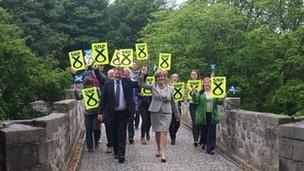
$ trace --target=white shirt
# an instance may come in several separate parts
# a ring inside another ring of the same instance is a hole
[[[206,112],[212,112],[213,110],[213,100],[211,95],[210,92],[204,92],[205,95],[207,100],[206,104],[207,108],[206,107]]]
[[[120,93],[119,102],[119,106],[117,107],[115,107],[115,111],[121,111],[126,109],[126,102],[124,96],[124,94],[122,86],[122,82],[120,79],[119,83],[120,82],[119,86],[120,88]],[[116,86],[119,84],[115,83],[118,81],[117,80],[114,80],[114,92],[116,96]]]

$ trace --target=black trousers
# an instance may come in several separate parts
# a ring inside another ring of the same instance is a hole
[[[212,113],[207,112],[206,115],[206,125],[203,125],[202,127],[202,131],[201,135],[203,143],[206,144],[206,151],[209,152],[215,149],[216,141],[216,124],[212,123]]]
[[[169,132],[171,140],[175,140],[176,138],[176,134],[180,126],[180,122],[177,121],[175,116],[173,112],[172,116],[173,114],[169,129]]]
[[[135,122],[135,128],[138,128],[140,119],[140,116],[139,111],[135,111],[135,120],[134,118]]]
[[[113,147],[113,134],[112,125],[112,121],[108,120],[105,120],[104,125],[105,123],[106,133],[107,143],[107,147]]]
[[[141,131],[141,138],[143,138],[151,135],[149,135],[149,134],[151,126],[151,114],[148,110],[150,104],[146,102],[142,102],[141,106],[140,107],[140,112],[142,120]]]
[[[101,133],[101,126],[98,120],[98,114],[93,114],[91,115],[85,115],[85,119],[86,137],[86,145],[88,149],[93,149],[93,136],[94,138],[95,145],[99,143],[99,141]]]
[[[198,104],[196,104],[190,103],[189,105],[189,109],[192,121],[192,130],[193,138],[194,142],[198,142],[199,137],[201,129],[201,126],[197,124],[195,124],[194,119],[195,121],[195,116]],[[202,141],[202,140],[203,139],[199,140]]]
[[[129,139],[133,139],[134,137],[135,132],[134,131],[134,119],[135,117],[133,113],[132,116],[131,115],[128,121],[128,137]]]
[[[125,157],[126,136],[126,127],[128,122],[129,116],[128,110],[124,110],[122,111],[115,111],[114,114],[112,123],[113,137],[113,146],[114,154],[118,156],[119,157]]]

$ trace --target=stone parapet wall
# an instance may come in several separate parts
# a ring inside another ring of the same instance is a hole
[[[56,102],[53,105],[54,111],[49,115],[31,120],[17,121],[10,121],[1,123],[0,132],[0,170],[66,170],[69,160],[70,160],[72,151],[76,141],[84,128],[83,124],[83,109],[82,102],[71,99],[67,99],[62,101]]]
[[[224,105],[220,107],[221,120],[217,128],[217,144],[220,150],[224,151],[224,153],[234,159],[239,161],[254,170],[278,170],[279,166],[279,142],[278,129],[280,125],[301,120],[301,118],[296,119],[292,117],[268,113],[255,112],[251,111],[239,110],[240,100],[236,98],[226,98],[224,104]]]
[[[228,97],[224,100],[224,104],[219,106],[219,111],[221,119],[220,123],[217,126],[217,150],[218,150],[227,156],[241,164],[249,170],[279,170],[279,138],[278,132],[279,126],[288,123],[303,120],[304,118],[294,118],[276,114],[255,112],[251,111],[240,110],[240,98],[231,98]],[[183,116],[182,117],[182,122],[190,127],[192,126],[190,114],[187,108],[187,103],[184,103],[182,109]],[[286,148],[282,145],[280,148]]]
[[[279,170],[289,171],[303,171],[304,169],[304,121],[301,121],[301,122],[285,124],[280,126],[278,131],[279,135]]]

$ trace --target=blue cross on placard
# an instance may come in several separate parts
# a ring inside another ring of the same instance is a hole
[[[215,70],[216,66],[216,64],[210,64],[210,68],[211,70]]]
[[[76,84],[82,83],[83,79],[83,76],[81,75],[75,75],[75,79],[74,80]]]
[[[85,56],[88,56],[86,55],[91,56],[91,51],[92,53],[91,49],[87,49],[89,50],[84,50],[85,52]]]
[[[231,86],[228,91],[229,92],[233,93],[231,94],[236,94],[237,90],[234,86]]]

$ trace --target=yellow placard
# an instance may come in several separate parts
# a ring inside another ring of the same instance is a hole
[[[142,92],[143,96],[151,96],[152,95],[152,91],[149,89],[142,88]],[[152,84],[155,80],[153,76],[148,76],[146,79],[145,83],[148,84]]]
[[[213,98],[224,98],[226,94],[226,77],[211,77],[211,94]]]
[[[171,54],[167,53],[160,53],[159,56],[159,69],[166,70],[170,70],[171,66]]]
[[[121,58],[120,59],[121,67],[132,67],[133,65],[133,49],[120,49],[121,56],[120,56]]]
[[[71,65],[71,67],[74,71],[78,71],[86,69],[85,68],[85,64],[83,55],[82,50],[77,50],[79,51],[75,51],[69,52],[69,56]]]
[[[183,101],[184,94],[185,90],[185,86],[184,82],[181,82],[173,84],[174,91],[173,92],[173,96],[176,101]]]
[[[135,44],[136,54],[137,60],[147,60],[148,58],[148,48],[146,43],[138,43],[140,44]]]
[[[120,58],[121,55],[120,50],[115,50],[114,54],[113,55],[112,59],[110,63],[111,66],[118,67],[121,65],[120,60],[121,56]]]
[[[99,65],[104,65],[109,64],[108,47],[107,43],[93,43],[92,45],[91,43],[92,49],[92,56],[95,61],[96,64]]]
[[[90,109],[97,108],[99,105],[99,100],[100,102],[98,94],[97,89],[96,87],[90,87],[92,88],[87,88],[82,90],[82,93],[84,101],[85,108],[88,110]]]
[[[193,87],[194,88],[195,88],[197,92],[200,92],[202,89],[202,81],[200,80],[188,80],[187,84],[188,94],[188,99],[191,100],[192,100],[192,98],[190,94],[190,93]]]

